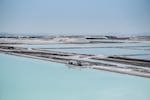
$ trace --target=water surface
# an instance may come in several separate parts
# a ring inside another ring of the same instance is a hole
[[[66,65],[57,63],[39,60],[33,59],[14,56],[4,54],[0,54],[0,100],[150,100],[150,79],[146,78],[121,74],[103,71],[90,69],[78,69],[80,68],[74,69],[68,68]]]

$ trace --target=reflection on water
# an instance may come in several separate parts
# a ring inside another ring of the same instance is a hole
[[[145,78],[114,73],[96,70],[88,69],[71,69],[66,66],[62,64],[32,59],[1,54],[0,55],[0,100],[150,100],[150,80],[149,78]]]

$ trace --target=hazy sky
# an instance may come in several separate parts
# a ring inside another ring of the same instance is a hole
[[[83,33],[81,34],[92,33],[94,34],[101,33],[115,32],[120,33],[118,32],[125,33],[131,33],[150,32],[150,0],[0,0],[0,32],[23,33],[55,33],[64,34],[68,33],[72,34],[74,33],[78,34]]]

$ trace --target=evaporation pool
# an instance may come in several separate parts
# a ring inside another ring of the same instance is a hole
[[[4,54],[0,54],[0,100],[150,100],[150,79],[146,78],[121,74],[103,71],[91,69],[72,69],[67,67],[66,65],[57,63],[39,60],[8,55]]]

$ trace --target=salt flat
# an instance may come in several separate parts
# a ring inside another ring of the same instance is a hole
[[[150,66],[149,55],[150,55],[149,51],[150,45],[149,47],[150,41],[149,42],[150,37],[148,36],[137,36],[129,37],[107,36],[72,36],[42,37],[36,37],[36,35],[33,39],[33,37],[1,37],[0,40],[1,44],[0,48],[1,52],[11,54],[27,57],[31,57],[33,58],[51,61],[62,63],[69,65],[79,66],[80,67],[111,71],[125,74],[141,76],[146,77],[150,77]],[[140,57],[143,56],[145,57]]]

